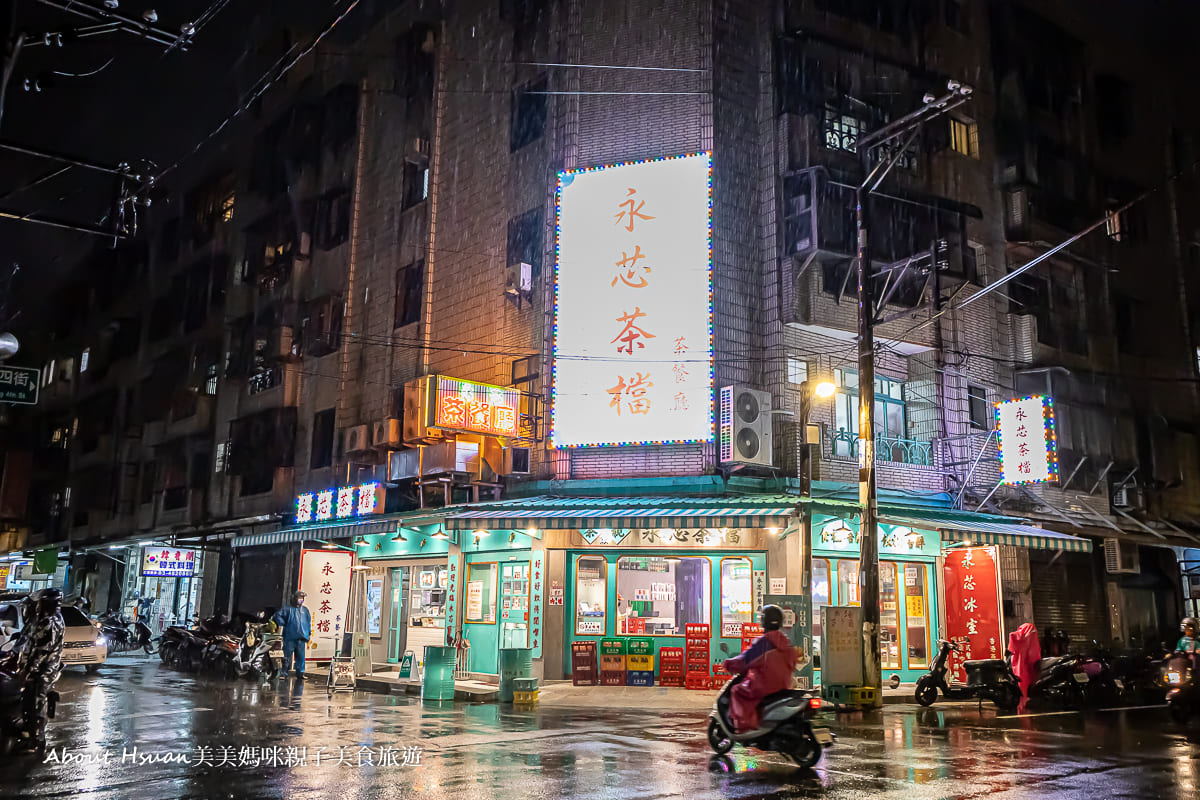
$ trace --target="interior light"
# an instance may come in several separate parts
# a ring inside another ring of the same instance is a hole
[[[831,381],[821,381],[815,386],[814,391],[815,396],[819,398],[826,399],[833,396],[836,392],[836,387]]]
[[[776,527],[769,527],[768,530],[770,534],[775,535],[779,534],[780,530],[780,528]]]

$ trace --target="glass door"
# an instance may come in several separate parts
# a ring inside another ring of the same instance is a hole
[[[407,595],[408,567],[391,568],[389,630],[388,663],[399,663],[402,659],[406,643],[406,626],[407,610],[404,602]]]
[[[500,600],[501,606],[501,626],[499,647],[503,649],[528,647],[528,628],[530,595],[529,562],[503,563],[501,570]]]

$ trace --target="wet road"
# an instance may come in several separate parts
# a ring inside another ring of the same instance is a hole
[[[0,797],[155,798],[455,798],[692,798],[725,797],[931,798],[1122,797],[1194,798],[1200,795],[1200,725],[1184,732],[1166,722],[1163,709],[1033,716],[998,720],[987,708],[892,706],[870,717],[825,714],[840,739],[814,771],[801,771],[778,756],[735,749],[729,762],[713,757],[704,738],[704,716],[691,713],[650,714],[632,711],[550,709],[526,712],[492,704],[422,704],[413,697],[339,693],[330,698],[321,686],[288,680],[263,688],[247,682],[230,683],[172,672],[149,660],[136,666],[109,666],[93,677],[69,669],[58,685],[64,700],[49,732],[53,752],[47,764],[29,755],[0,763]]]

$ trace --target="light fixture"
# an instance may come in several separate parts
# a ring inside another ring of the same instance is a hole
[[[533,527],[527,529],[527,533],[530,537],[537,538],[538,529]]]
[[[364,546],[368,545],[368,543],[364,536],[360,535],[353,541],[356,546]]]
[[[419,548],[423,548],[425,545],[427,540],[424,538],[422,538],[418,545]]]
[[[431,534],[431,538],[442,540],[446,540],[450,538],[441,527],[437,531]]]
[[[358,571],[370,569],[369,565],[360,564],[352,566],[352,571]]]
[[[677,564],[681,562],[681,557],[673,555],[668,555],[670,556],[665,556],[663,560],[669,563],[673,563]]]
[[[397,529],[396,535],[391,538],[391,542],[406,542],[407,540],[403,533],[403,529]]]
[[[123,549],[125,545],[110,545],[108,549],[113,550]]]
[[[151,539],[147,541],[143,541],[138,543],[138,545],[143,547],[150,546],[154,545],[154,543]]]
[[[477,535],[474,536],[473,541],[475,546],[478,547],[481,541],[481,536],[477,534]]]
[[[337,549],[338,546],[331,542],[325,541],[322,545],[322,549]]]
[[[768,527],[768,532],[773,535],[778,535],[780,531],[780,528],[776,527],[770,527],[769,529]]]
[[[814,388],[814,395],[819,398],[826,399],[833,396],[836,392],[836,387],[831,381],[819,381]]]
[[[509,543],[515,543],[516,539],[516,532],[511,532],[508,539]]]

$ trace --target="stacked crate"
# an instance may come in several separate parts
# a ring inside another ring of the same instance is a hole
[[[764,633],[763,629],[761,625],[757,623],[743,623],[741,627],[741,652],[748,650],[755,640]]]
[[[710,683],[710,688],[716,689],[720,689],[730,677],[730,673],[725,669],[722,662],[712,664],[712,675]]]
[[[530,705],[538,703],[538,678],[519,678],[513,680],[514,688],[514,703],[518,705]]]
[[[626,684],[626,674],[627,670],[626,657],[626,640],[618,638],[619,639],[603,639],[600,643],[600,684],[607,686],[622,686]]]
[[[654,686],[654,647],[653,638],[635,637],[628,640],[626,660],[626,684],[630,686]]]
[[[572,685],[596,685],[598,677],[598,667],[596,653],[596,643],[592,641],[580,641],[572,643]]]
[[[685,687],[689,689],[708,689],[710,685],[709,667],[710,659],[710,626],[706,624],[685,624]]]
[[[659,651],[659,685],[666,687],[683,687],[685,683],[685,650],[681,647],[662,647]]]

